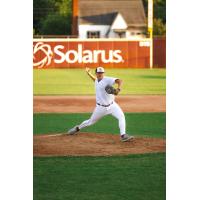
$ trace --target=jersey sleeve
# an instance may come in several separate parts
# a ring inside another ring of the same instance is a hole
[[[115,80],[119,79],[117,78],[111,77],[107,77],[107,84],[112,86],[115,82]]]

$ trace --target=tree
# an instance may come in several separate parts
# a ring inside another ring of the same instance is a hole
[[[58,13],[52,15],[48,15],[45,19],[41,21],[41,28],[40,30],[41,34],[46,35],[70,35],[71,31],[71,18],[68,14],[68,16],[61,15]]]
[[[52,34],[62,34],[62,35],[71,33],[71,18],[72,12],[71,5],[72,1],[70,0],[34,0],[33,3],[33,23],[34,33],[37,34],[41,34],[45,35]],[[60,22],[57,20],[61,20]],[[65,22],[64,24],[64,20],[66,20]],[[57,23],[57,25],[54,24]]]
[[[153,20],[154,26],[153,31],[153,35],[157,35],[162,36],[166,35],[166,26],[162,21],[161,19],[155,19]]]
[[[58,6],[58,11],[60,14],[65,16],[72,15],[72,0],[58,0],[58,2],[56,4],[57,8]]]
[[[33,27],[35,31],[35,34],[40,33],[40,27],[41,29],[40,25],[41,21],[45,19],[48,15],[55,12],[56,10],[56,8],[54,4],[54,0],[34,0],[33,3]]]

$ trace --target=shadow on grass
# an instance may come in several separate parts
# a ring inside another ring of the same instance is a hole
[[[137,76],[140,78],[153,79],[166,79],[166,76],[160,76],[148,75],[145,75],[141,76]]]

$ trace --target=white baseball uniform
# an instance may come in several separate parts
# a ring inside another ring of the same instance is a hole
[[[91,125],[95,123],[104,116],[109,114],[113,116],[118,119],[120,132],[120,135],[124,135],[126,132],[126,128],[125,117],[123,112],[117,103],[114,101],[115,97],[114,95],[110,94],[109,94],[105,91],[105,87],[108,85],[112,85],[116,82],[114,81],[118,78],[108,77],[104,77],[102,80],[98,81],[97,79],[95,80],[96,100],[96,107],[93,112],[93,113],[90,118],[90,119],[87,120],[82,122],[78,127],[81,129]]]

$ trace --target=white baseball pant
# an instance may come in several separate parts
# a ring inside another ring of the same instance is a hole
[[[90,126],[94,124],[104,116],[109,115],[111,115],[118,119],[118,122],[120,131],[120,135],[124,135],[126,132],[126,126],[125,117],[123,112],[119,106],[116,102],[112,102],[114,103],[109,106],[110,107],[105,107],[98,105],[97,104],[95,109],[94,109],[93,113],[90,118],[90,119],[84,121],[78,126],[80,130],[86,127]]]

